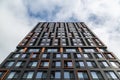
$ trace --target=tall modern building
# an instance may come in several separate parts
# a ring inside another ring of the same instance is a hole
[[[0,68],[0,80],[120,80],[120,60],[111,52],[107,50],[107,48],[91,30],[82,22],[41,22],[37,24],[33,30],[29,32],[27,36],[20,42],[16,48],[16,50],[10,53],[8,57],[1,63]],[[100,34],[103,35],[105,34]]]

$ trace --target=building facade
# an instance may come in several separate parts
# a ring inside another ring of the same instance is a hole
[[[1,63],[0,68],[0,80],[120,80],[120,61],[112,52],[108,51],[106,46],[98,38],[83,22],[41,22],[37,24],[33,30],[29,32],[27,36],[20,42],[16,48],[16,50],[10,53],[8,57]]]

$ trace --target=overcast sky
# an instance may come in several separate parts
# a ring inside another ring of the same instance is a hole
[[[1,62],[7,57],[10,52],[14,51],[17,45],[25,36],[38,22],[43,21],[78,21],[85,22],[92,30],[108,47],[108,49],[120,58],[120,46],[119,48],[120,42],[120,0],[0,0],[0,62]]]

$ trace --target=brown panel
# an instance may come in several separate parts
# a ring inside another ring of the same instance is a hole
[[[78,48],[79,52],[83,53],[82,52],[82,49],[80,48]]]
[[[63,48],[60,48],[60,53],[64,52],[63,51]]]
[[[45,48],[42,48],[41,52],[44,52],[45,50]]]

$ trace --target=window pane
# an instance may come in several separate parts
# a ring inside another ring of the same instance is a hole
[[[55,72],[55,78],[61,78],[61,73],[59,72]]]
[[[87,62],[87,65],[90,67],[92,67],[92,63],[91,62]]]
[[[32,78],[34,73],[35,72],[29,72],[27,76],[27,78]]]
[[[91,72],[91,73],[93,79],[98,79],[98,77],[96,73],[97,72]]]
[[[43,66],[48,66],[49,64],[49,62],[44,62]]]
[[[36,67],[37,66],[37,62],[33,62],[32,67]]]
[[[84,62],[79,62],[79,65],[82,67],[84,67]]]
[[[16,67],[17,67],[21,66],[22,62],[17,62]]]
[[[29,52],[39,52],[39,49],[29,49],[28,53]]]
[[[59,58],[62,56],[60,54],[56,54],[56,57]]]
[[[71,67],[72,66],[72,62],[67,62],[67,65]]]
[[[64,72],[64,78],[70,78],[70,73],[68,72]]]
[[[63,54],[63,57],[66,58],[68,57],[67,54]]]
[[[56,67],[60,67],[61,66],[61,62],[56,62]]]
[[[42,72],[37,72],[36,78],[42,78]]]
[[[9,76],[6,78],[10,79],[14,78],[14,74],[15,76],[16,72],[10,72]]]
[[[43,54],[42,57],[42,58],[46,58],[47,56],[47,54]]]
[[[115,63],[117,62],[109,62],[111,63],[113,67],[118,68],[117,64]]]
[[[87,72],[82,71],[77,73],[79,79],[82,80],[88,80],[89,79],[88,76]]]
[[[77,58],[81,58],[81,55],[79,54],[77,54]]]
[[[108,71],[110,72],[106,72],[107,78],[110,79],[118,79],[118,78],[114,72],[112,71]]]

